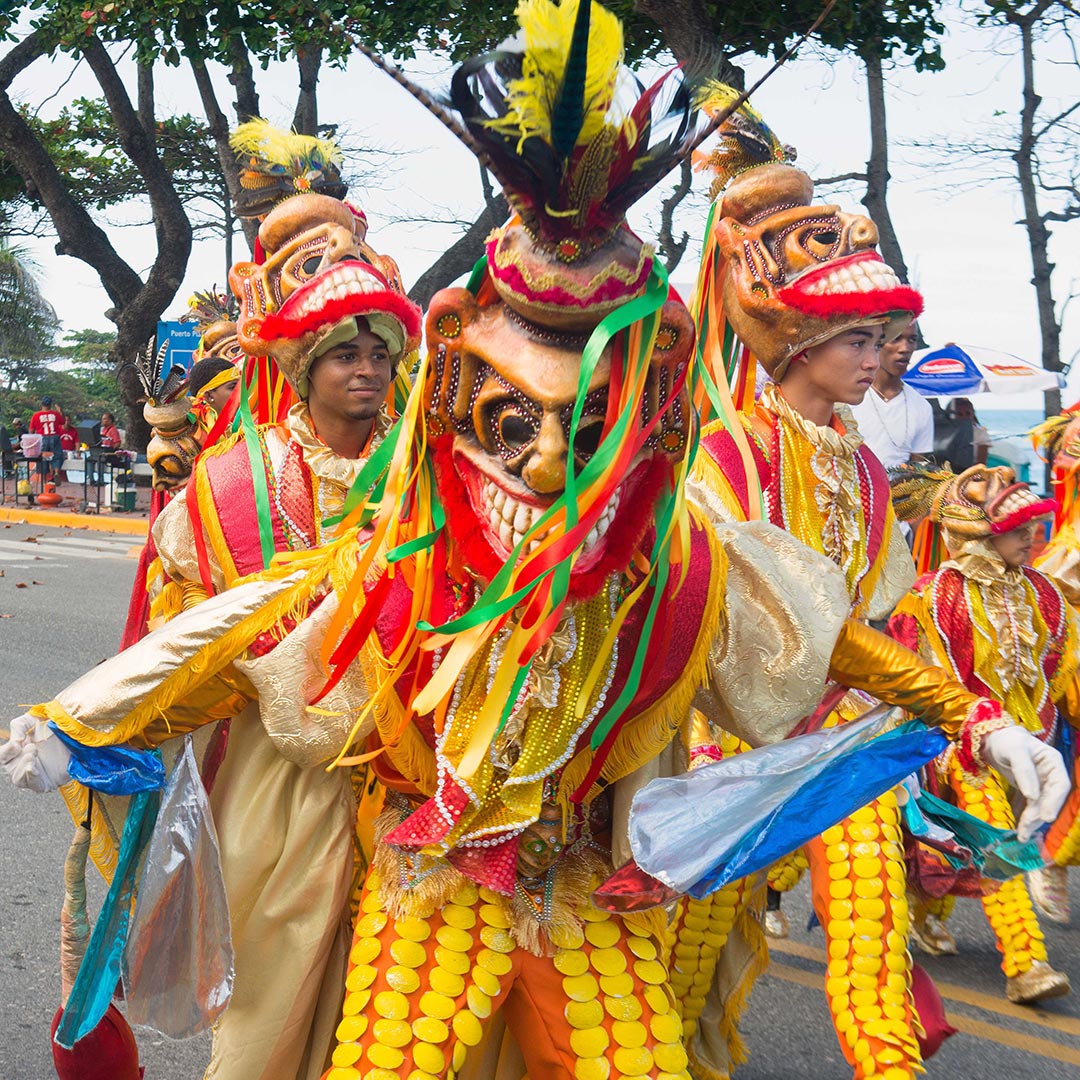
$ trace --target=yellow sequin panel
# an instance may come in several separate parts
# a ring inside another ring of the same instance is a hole
[[[338,1027],[330,1077],[385,1079],[443,1077],[461,1068],[470,1049],[481,1041],[484,1021],[491,1015],[504,988],[502,980],[511,971],[514,946],[507,933],[509,922],[500,899],[468,884],[440,911],[425,917],[415,914],[392,918],[383,907],[377,874],[371,870],[365,885],[350,955],[342,1020]]]
[[[770,868],[768,876],[768,885],[772,889],[779,892],[787,892],[794,888],[801,879],[808,866],[808,862],[804,852],[800,850],[790,854],[776,863]]]
[[[807,846],[816,910],[826,932],[828,960],[825,989],[841,1048],[857,1079],[893,1075],[908,1078],[922,1070],[916,1034],[917,1022],[910,993],[910,959],[907,948],[909,918],[898,807],[892,791],[827,831]]]
[[[744,905],[749,890],[747,881],[739,881],[723,888],[704,900],[687,899],[679,916],[673,925],[670,965],[670,986],[681,1017],[684,1040],[688,1043],[695,1031],[713,978],[720,953]]]
[[[983,910],[994,934],[1002,959],[1002,969],[1008,978],[1029,970],[1034,962],[1048,960],[1045,943],[1023,876],[1018,876],[1002,884],[997,891],[982,897]],[[1015,827],[1015,820],[1000,778],[993,772],[987,774],[981,787],[976,788],[966,782],[959,767],[952,760],[950,767],[949,780],[961,809],[998,828],[1011,829]]]

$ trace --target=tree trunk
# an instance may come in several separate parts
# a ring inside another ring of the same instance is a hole
[[[300,50],[297,55],[297,62],[299,73],[299,91],[297,103],[292,123],[293,129],[298,133],[314,136],[318,134],[317,86],[322,57],[322,50],[319,46]]]
[[[91,35],[80,47],[101,88],[116,127],[122,149],[138,170],[151,205],[156,241],[155,257],[145,280],[134,296],[117,311],[115,318],[118,330],[117,350],[122,398],[129,414],[128,430],[134,446],[143,448],[150,433],[143,420],[138,382],[124,366],[156,331],[158,322],[182,283],[192,245],[192,230],[182,202],[169,173],[142,124],[111,58],[101,41]]]
[[[241,191],[239,169],[236,157],[229,144],[229,123],[218,102],[211,77],[205,63],[200,60],[191,60],[190,64],[200,96],[211,135],[214,141],[223,179],[226,186],[230,207],[226,207],[226,220],[231,221],[231,205],[235,205]],[[259,223],[251,219],[240,219],[250,250],[254,251],[255,240],[257,236]],[[231,249],[231,233],[227,239]]]
[[[504,222],[510,213],[509,206],[502,194],[493,195],[484,209],[462,237],[453,245],[430,267],[420,277],[409,292],[409,297],[416,303],[426,308],[435,293],[469,271],[484,251],[484,242],[489,233]]]
[[[260,117],[261,111],[248,49],[241,35],[233,34],[230,38],[229,47],[231,59],[231,70],[228,77],[236,92],[235,112],[239,123]]]
[[[887,204],[887,190],[890,177],[888,165],[888,140],[886,124],[886,109],[882,61],[877,42],[868,42],[861,53],[866,68],[871,136],[870,155],[867,165],[867,187],[862,201],[879,232],[879,246],[883,258],[906,284],[910,278]]]

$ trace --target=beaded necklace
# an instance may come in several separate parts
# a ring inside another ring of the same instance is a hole
[[[840,426],[821,428],[808,422],[788,404],[774,383],[767,385],[758,411],[772,427],[772,439],[766,456],[770,466],[770,479],[765,493],[770,520],[813,549],[829,557],[843,570],[854,612],[871,596],[885,549],[883,544],[874,566],[868,556],[868,536],[875,512],[872,481],[865,462],[856,451],[862,442],[856,431],[846,431]]]

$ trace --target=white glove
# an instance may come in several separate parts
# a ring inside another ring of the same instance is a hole
[[[1054,821],[1068,797],[1071,785],[1062,757],[1056,749],[1044,743],[1022,727],[1017,726],[995,730],[984,736],[981,743],[981,755],[986,763],[1003,775],[1024,797],[1025,806],[1016,827],[1018,839],[1022,842],[1029,840],[1041,823],[1050,823]]]
[[[15,786],[42,793],[55,790],[70,780],[67,769],[71,754],[49,726],[47,722],[26,713],[11,722],[10,740],[0,746],[0,766]]]

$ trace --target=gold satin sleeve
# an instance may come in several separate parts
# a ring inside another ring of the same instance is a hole
[[[184,697],[156,715],[136,731],[126,731],[127,739],[97,737],[93,745],[106,745],[124,742],[140,748],[155,748],[170,739],[238,714],[255,698],[255,691],[248,679],[235,669],[229,668],[202,682],[186,693]],[[68,712],[57,699],[30,709],[33,714],[56,723],[58,728],[81,742],[87,741],[88,728]]]
[[[867,692],[885,703],[903,708],[930,726],[940,726],[951,740],[956,740],[972,708],[982,699],[967,690],[942,668],[926,663],[904,646],[864,624],[848,619],[841,631],[831,656],[829,676],[838,683]]]
[[[164,715],[152,720],[132,742],[152,749],[170,738],[185,734],[207,724],[211,724],[238,715],[255,697],[255,692],[249,680],[235,669],[229,668],[192,690],[180,701],[169,707]]]

